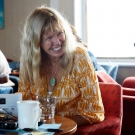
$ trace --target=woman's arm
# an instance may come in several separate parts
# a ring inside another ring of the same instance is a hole
[[[79,54],[79,58],[78,56],[75,65],[75,72],[77,76],[76,75],[76,80],[78,88],[79,88],[82,95],[80,100],[76,106],[76,108],[78,115],[82,116],[82,118],[84,118],[92,124],[92,123],[96,123],[104,120],[104,108],[103,106],[101,94],[99,84],[96,73],[95,72],[94,67],[92,64],[92,62],[89,57],[87,53],[83,52],[84,51],[80,49],[79,51],[78,49]],[[81,118],[82,122],[85,122],[82,120]],[[77,120],[76,117],[75,120]],[[77,122],[79,122],[78,120]]]
[[[83,125],[90,124],[89,122],[80,115],[75,115],[77,116],[70,117],[68,117],[76,122],[78,127]]]

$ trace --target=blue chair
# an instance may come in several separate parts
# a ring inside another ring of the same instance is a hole
[[[13,87],[7,86],[0,86],[0,94],[7,94],[14,93],[14,91]]]
[[[16,85],[11,87],[13,88],[13,93],[18,92],[18,87],[19,77],[17,76],[9,75],[10,80]]]

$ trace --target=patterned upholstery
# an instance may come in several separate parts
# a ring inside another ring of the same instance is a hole
[[[121,135],[135,135],[135,89],[131,88],[122,87],[123,93],[123,115],[122,128]],[[116,84],[117,82],[107,74],[103,72],[99,72],[101,71],[97,72],[96,71],[99,82],[114,83]],[[123,86],[125,86],[124,84]]]
[[[91,125],[87,125],[79,127],[78,128],[75,134],[78,135],[120,135],[121,131],[122,117],[122,91],[121,86],[117,84],[101,83],[100,84],[100,88],[103,102],[105,110],[105,120],[99,123],[96,123]]]

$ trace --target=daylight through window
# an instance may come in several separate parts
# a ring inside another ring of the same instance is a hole
[[[87,5],[86,3],[87,8],[86,12],[87,16],[87,37],[89,48],[93,53],[96,57],[135,57],[135,0],[87,0]]]

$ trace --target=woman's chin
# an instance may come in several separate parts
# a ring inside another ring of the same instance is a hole
[[[56,51],[52,53],[52,56],[56,57],[60,57],[63,56],[64,53],[63,50],[58,50],[60,51]]]

